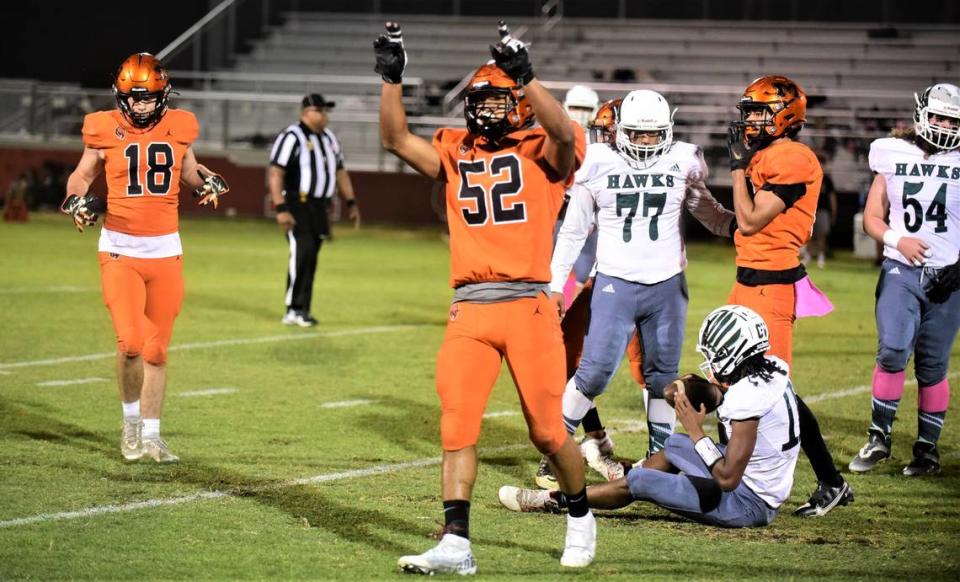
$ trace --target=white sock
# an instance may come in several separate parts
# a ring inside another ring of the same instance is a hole
[[[675,411],[663,398],[649,398],[646,403],[647,405],[647,416],[649,422],[668,425],[672,434],[673,430],[674,431],[677,419]]]
[[[140,406],[140,401],[138,400],[131,402],[122,402],[123,416],[125,420],[137,420],[141,417]]]
[[[144,418],[143,422],[142,439],[158,439],[160,434],[160,419],[150,419]]]
[[[574,378],[571,378],[567,384],[562,399],[562,411],[567,430],[569,433],[573,434],[588,411],[594,406],[593,402],[577,389]]]

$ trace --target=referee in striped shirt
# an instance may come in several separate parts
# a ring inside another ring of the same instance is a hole
[[[277,221],[285,233],[290,249],[285,300],[286,312],[282,320],[283,324],[310,327],[317,323],[310,310],[317,259],[323,240],[330,236],[329,208],[335,192],[339,192],[356,227],[360,225],[360,214],[349,175],[345,168],[341,144],[334,134],[327,129],[329,110],[336,105],[319,94],[311,94],[303,97],[300,121],[287,127],[278,137],[272,149],[267,175],[270,194],[277,213]]]

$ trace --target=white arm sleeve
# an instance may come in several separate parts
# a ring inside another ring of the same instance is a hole
[[[716,236],[731,237],[730,227],[735,218],[734,212],[726,209],[714,198],[705,184],[707,176],[707,167],[701,151],[698,147],[696,162],[688,174],[686,184],[686,193],[685,204],[690,213],[706,228]]]
[[[570,198],[563,223],[559,232],[551,263],[552,280],[550,286],[552,292],[562,293],[570,272],[581,250],[586,239],[595,223],[595,204],[592,192],[582,184],[576,184],[567,191]]]

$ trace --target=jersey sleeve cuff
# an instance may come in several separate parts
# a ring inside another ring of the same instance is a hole
[[[784,202],[786,209],[791,208],[799,198],[801,198],[806,192],[806,184],[777,184],[765,183],[761,189],[771,192],[778,197]]]

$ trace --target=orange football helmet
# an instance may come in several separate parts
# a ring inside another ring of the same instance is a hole
[[[601,104],[594,118],[588,125],[589,139],[590,143],[613,143],[615,136],[619,119],[619,114],[620,106],[623,100],[621,97],[616,99],[609,100]]]
[[[120,66],[114,78],[113,89],[119,109],[123,115],[135,128],[149,128],[156,124],[166,112],[167,102],[171,87],[168,73],[159,60],[149,53],[142,52],[131,55]],[[134,112],[130,105],[130,97],[137,101],[156,98],[156,106],[153,111],[145,113]]]
[[[769,75],[754,80],[745,90],[737,106],[740,113],[739,127],[748,146],[763,145],[786,135],[791,136],[796,134],[802,127],[806,120],[806,95],[795,82],[785,76]],[[749,119],[751,115],[758,112],[763,114],[762,119]]]
[[[534,121],[534,113],[523,88],[519,86],[490,60],[475,72],[467,87],[465,97],[464,113],[468,129],[472,134],[484,137],[491,142],[496,142],[509,133],[530,127]]]

